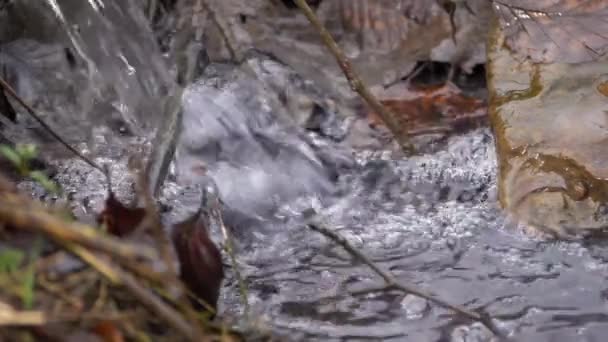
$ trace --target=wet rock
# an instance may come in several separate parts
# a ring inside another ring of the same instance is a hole
[[[470,326],[460,326],[454,329],[451,335],[450,342],[496,342],[500,340],[492,334],[489,330],[479,323],[475,323]]]
[[[275,110],[289,121],[307,130],[315,132],[335,140],[342,140],[347,133],[348,127],[345,118],[353,117],[352,103],[332,92],[327,92],[315,82],[307,78],[309,76],[298,73],[295,69],[270,55],[254,51],[249,53],[248,57],[241,67],[255,76],[261,85],[276,95],[280,104]]]
[[[144,8],[161,51],[168,56],[170,60],[176,64],[176,78],[180,84],[186,86],[193,80],[201,76],[205,68],[210,62],[206,47],[207,42],[204,36],[206,25],[210,22],[209,15],[200,2],[192,0],[178,1],[158,1],[146,1]]]
[[[530,1],[507,0],[494,2],[495,8],[502,21],[505,35],[505,46],[516,53],[515,57],[521,60],[528,59],[540,63],[578,63],[596,60],[598,56],[606,55],[608,51],[608,38],[605,34],[608,30],[608,23],[605,19],[608,14],[608,3],[601,1],[544,0]],[[529,15],[532,11],[536,15]]]
[[[500,170],[499,193],[501,203],[507,210],[526,223],[540,230],[563,237],[599,230],[608,227],[608,219],[603,210],[608,199],[608,162],[605,157],[608,153],[606,122],[608,103],[602,86],[608,83],[604,71],[608,65],[606,57],[579,64],[535,64],[529,61],[520,62],[511,51],[503,47],[504,35],[500,28],[496,27],[489,52],[489,63],[490,112],[492,126],[495,133]]]
[[[487,18],[483,13],[489,10],[488,1],[478,0],[466,6],[459,5],[455,10],[456,44],[453,43],[449,13],[435,1],[371,0],[329,0],[321,2],[316,10],[318,16],[351,60],[363,80],[369,85],[388,85],[408,75],[414,68],[419,60],[430,60],[448,61],[469,70],[473,65],[484,61],[484,40]],[[210,61],[241,60],[252,47],[270,53],[294,68],[301,74],[314,80],[326,92],[336,93],[345,98],[356,98],[334,58],[325,48],[316,31],[297,8],[280,1],[247,1],[226,0],[202,9],[205,14],[211,10],[217,20],[203,20],[201,35],[205,37]],[[195,6],[190,12],[202,10]]]
[[[413,319],[420,318],[428,311],[429,307],[428,303],[425,299],[412,295],[406,295],[401,301],[401,306],[406,311],[406,315],[409,319]]]
[[[485,40],[493,15],[491,2],[483,0],[468,0],[466,1],[451,1],[453,8],[447,8],[448,12],[452,12],[452,16],[455,32],[441,41],[436,47],[431,50],[430,56],[431,60],[441,62],[449,62],[455,67],[459,68],[467,74],[471,74],[475,65],[485,63],[486,61],[486,44]]]

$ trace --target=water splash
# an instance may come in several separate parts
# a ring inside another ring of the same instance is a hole
[[[148,138],[160,126],[162,104],[173,82],[165,61],[138,3],[108,0],[100,1],[62,1],[48,0],[44,2],[26,0],[15,3],[6,9],[8,24],[12,29],[0,37],[0,63],[18,93],[36,108],[59,134],[66,137],[73,143],[83,143],[89,151],[100,152],[94,142],[104,139],[90,138],[103,127],[107,128],[105,139],[128,135]],[[29,136],[36,142],[40,142],[37,130]],[[51,150],[49,141],[43,141],[42,147]],[[32,130],[19,125],[23,134]],[[17,120],[21,123],[27,122],[27,116]]]

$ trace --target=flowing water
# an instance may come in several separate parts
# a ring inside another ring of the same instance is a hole
[[[40,1],[23,0],[11,2],[0,13],[0,74],[28,104],[32,104],[40,116],[59,132],[69,142],[75,144],[96,156],[101,155],[116,155],[125,143],[120,141],[135,138],[147,138],[160,124],[162,113],[159,109],[173,84],[169,70],[146,20],[135,2],[107,1],[54,0]],[[17,118],[17,124],[2,133],[21,141],[27,136],[36,142],[45,137],[45,132],[24,113]],[[43,139],[46,154],[56,149],[54,139]]]
[[[178,180],[196,184],[197,163],[207,165],[229,210],[226,219],[234,229],[240,243],[239,255],[250,292],[250,300],[255,317],[276,328],[290,332],[294,338],[328,340],[488,341],[492,336],[480,324],[468,322],[448,311],[414,297],[391,292],[352,296],[352,292],[380,286],[382,281],[365,266],[355,262],[336,244],[304,226],[300,213],[307,208],[316,209],[327,225],[341,234],[401,281],[416,285],[450,301],[489,313],[501,329],[518,341],[599,341],[607,329],[605,274],[607,251],[601,242],[547,242],[528,237],[500,211],[496,198],[496,158],[492,134],[485,128],[450,138],[445,147],[437,152],[409,158],[395,158],[390,151],[353,150],[318,133],[302,133],[272,116],[267,93],[246,77],[237,77],[227,69],[223,77],[229,81],[203,81],[192,87],[186,98],[184,130],[177,161]],[[243,309],[235,279],[230,275],[223,293],[222,310],[237,314]],[[320,149],[330,156],[320,160],[315,151]],[[339,169],[339,176],[334,184],[332,174]]]
[[[298,84],[295,88],[315,99],[322,95],[310,93],[312,86],[289,72],[287,67],[257,55],[246,64],[258,78],[229,65],[210,67],[199,81],[189,87],[185,94],[183,129],[171,177],[165,187],[162,201],[173,215],[193,209],[191,186],[215,183],[226,206],[226,221],[237,237],[238,257],[248,286],[253,317],[296,340],[488,341],[493,337],[485,328],[418,298],[391,292],[354,295],[350,293],[382,285],[381,280],[362,264],[353,261],[338,245],[305,227],[301,212],[312,207],[329,227],[336,230],[400,280],[432,292],[446,300],[488,313],[499,328],[517,341],[602,341],[608,330],[608,288],[605,284],[608,248],[602,241],[576,242],[546,242],[527,237],[498,209],[496,197],[496,159],[492,136],[488,128],[450,137],[445,147],[434,153],[407,158],[397,157],[389,151],[354,149],[343,140],[349,121],[326,108],[320,108],[322,121],[314,131],[305,131],[290,120],[276,90],[260,80],[285,79]],[[135,108],[146,103],[142,90],[165,86],[162,76],[148,83],[130,83],[133,69],[138,76],[150,71],[145,67],[123,70],[108,68],[100,74],[116,86],[132,85],[121,89],[123,95],[106,102],[137,133],[148,118]],[[78,162],[59,162],[57,178],[71,194],[76,206],[88,214],[103,198],[103,181]],[[229,269],[219,306],[225,314],[241,314],[243,309],[233,271]],[[124,154],[96,148],[97,161],[112,161],[117,184],[124,180],[126,170]],[[134,142],[110,139],[122,131],[107,130],[101,145],[132,150]],[[134,54],[124,60],[137,60],[146,47],[133,38],[129,43]],[[114,48],[124,47],[124,42],[96,37]],[[106,1],[110,8],[119,2]],[[87,147],[100,145],[98,139]],[[108,64],[123,67],[129,63]],[[141,133],[147,140],[153,135]]]

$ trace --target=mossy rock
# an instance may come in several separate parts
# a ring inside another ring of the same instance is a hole
[[[495,134],[499,168],[499,196],[502,206],[510,213],[531,227],[563,237],[591,232],[601,232],[608,224],[608,58],[599,58],[595,61],[576,64],[537,64],[516,59],[512,51],[505,48],[503,30],[496,24],[490,37],[488,47],[488,85],[490,93],[490,120]]]

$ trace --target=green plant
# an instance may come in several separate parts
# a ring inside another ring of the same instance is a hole
[[[30,309],[33,305],[34,300],[35,274],[35,266],[42,249],[43,240],[41,237],[37,237],[29,254],[29,262],[24,266],[25,253],[20,250],[12,248],[4,248],[0,253],[0,283],[5,290],[12,287],[12,284],[16,282],[16,287],[15,291],[21,299],[25,308]]]
[[[14,147],[0,143],[0,152],[7,160],[11,162],[21,176],[30,178],[41,185],[44,189],[50,193],[57,194],[61,194],[61,190],[59,186],[46,175],[42,172],[37,170],[31,170],[31,163],[33,159],[35,159],[38,154],[38,150],[36,146],[32,144],[18,144]]]
[[[4,273],[8,273],[15,272],[22,262],[25,256],[23,252],[17,249],[9,248],[4,248],[0,253],[0,274]]]

